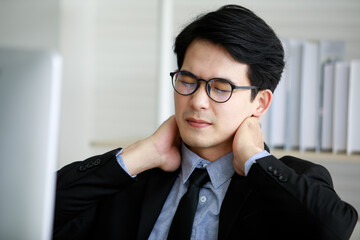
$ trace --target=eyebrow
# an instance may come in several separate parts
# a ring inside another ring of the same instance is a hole
[[[227,78],[219,77],[215,77],[208,79],[204,79],[204,80],[219,79],[228,81],[229,83],[235,86],[239,86],[236,84],[231,80]],[[203,79],[197,76],[197,75],[190,71],[185,69],[182,69],[178,71],[181,71],[179,72],[183,71],[188,72],[197,77],[199,79]]]
[[[225,78],[215,78],[218,79],[222,79],[227,81],[233,85],[235,86],[239,86],[232,81],[232,80]]]

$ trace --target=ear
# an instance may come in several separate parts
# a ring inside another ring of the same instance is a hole
[[[271,90],[267,89],[259,91],[253,102],[254,102],[256,108],[254,109],[253,116],[257,117],[261,117],[268,109],[269,108],[272,101],[273,94],[272,94]]]

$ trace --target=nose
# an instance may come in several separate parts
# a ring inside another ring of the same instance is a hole
[[[191,95],[190,94],[191,99],[190,103],[192,107],[196,110],[207,109],[209,106],[211,100],[207,93],[206,88],[206,82],[202,81],[199,83],[198,89]]]

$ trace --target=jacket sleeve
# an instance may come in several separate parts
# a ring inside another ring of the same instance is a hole
[[[55,206],[54,225],[53,234],[55,239],[64,239],[63,234],[70,232],[82,236],[82,231],[86,232],[91,226],[95,215],[98,202],[109,195],[117,193],[121,189],[131,185],[135,180],[132,178],[121,168],[116,159],[116,153],[121,149],[117,149],[101,155],[92,157],[82,161],[72,163],[59,170],[57,174],[57,180]],[[77,225],[82,225],[81,229],[75,229]]]
[[[341,200],[334,190],[332,180],[329,172],[323,166],[289,156],[279,159],[271,155],[267,157],[257,160],[257,163],[250,169],[249,176],[258,176],[252,179],[254,185],[271,196],[271,184],[278,186],[295,201],[313,218],[322,226],[320,235],[325,239],[349,239],[356,224],[358,219],[357,211],[352,206]],[[264,176],[264,178],[258,177],[260,175]]]

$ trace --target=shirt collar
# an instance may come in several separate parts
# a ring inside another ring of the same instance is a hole
[[[180,177],[181,182],[184,184],[190,176],[196,167],[201,168],[206,168],[207,170],[212,184],[215,189],[219,187],[231,178],[235,172],[233,165],[233,156],[232,152],[225,155],[219,158],[213,162],[203,159],[193,152],[183,143],[182,144],[181,149],[182,157]]]

